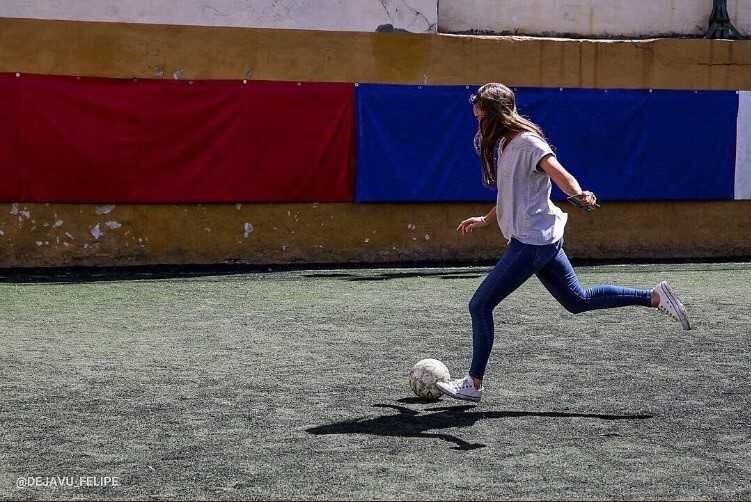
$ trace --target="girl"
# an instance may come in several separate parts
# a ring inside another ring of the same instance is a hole
[[[480,402],[482,391],[482,381],[494,340],[493,309],[507,296],[534,274],[557,301],[573,314],[590,310],[637,305],[656,308],[681,323],[684,329],[691,329],[685,309],[667,282],[663,281],[651,290],[602,285],[589,289],[582,288],[563,249],[563,237],[567,216],[550,201],[551,180],[577,205],[588,210],[597,207],[595,195],[589,191],[583,191],[575,178],[559,163],[539,126],[518,114],[513,91],[500,83],[484,84],[470,99],[480,129],[475,137],[475,147],[482,160],[483,183],[489,187],[497,186],[497,203],[486,215],[468,218],[459,224],[457,231],[464,234],[487,225],[490,218],[496,218],[503,235],[508,241],[507,248],[499,261],[480,285],[469,304],[473,333],[473,355],[469,374],[461,379],[436,384],[443,393],[458,399]]]

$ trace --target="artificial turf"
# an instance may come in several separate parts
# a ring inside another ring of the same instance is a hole
[[[407,372],[420,358],[440,358],[457,377],[468,370],[471,334],[467,303],[488,268],[320,270],[220,275],[107,277],[0,282],[0,497],[4,499],[500,499],[751,499],[751,263],[578,267],[584,285],[603,283],[648,287],[667,277],[685,302],[695,329],[687,332],[651,308],[633,307],[574,315],[563,310],[533,278],[495,309],[496,341],[486,377],[483,401],[477,406],[446,399],[430,404],[414,399],[407,384]],[[119,486],[16,488],[17,479],[37,476],[117,476]]]

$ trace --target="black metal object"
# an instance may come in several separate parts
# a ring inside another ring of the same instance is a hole
[[[714,0],[713,9],[709,19],[709,25],[704,38],[721,39],[740,39],[745,38],[733,25],[730,20],[727,8],[727,0]]]

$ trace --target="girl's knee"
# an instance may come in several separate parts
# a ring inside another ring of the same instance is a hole
[[[561,305],[569,312],[573,314],[577,314],[582,313],[588,310],[587,305],[587,300],[584,298],[577,297],[568,297],[560,301]]]
[[[476,295],[471,298],[469,305],[469,310],[472,315],[478,315],[484,313],[487,309],[487,304],[481,296]]]

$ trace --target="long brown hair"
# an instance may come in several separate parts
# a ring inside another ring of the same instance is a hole
[[[530,120],[518,113],[516,105],[515,95],[511,89],[501,83],[487,83],[480,87],[477,93],[472,97],[471,102],[476,105],[484,114],[480,121],[480,149],[483,168],[483,177],[486,185],[494,185],[496,181],[496,167],[494,163],[494,150],[497,146],[502,136],[512,136],[518,133],[527,132],[535,134],[544,139],[543,133],[540,127]]]

